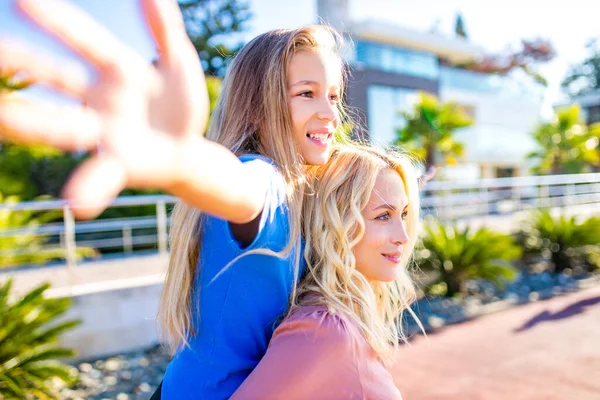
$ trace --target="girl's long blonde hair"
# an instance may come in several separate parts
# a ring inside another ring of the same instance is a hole
[[[327,306],[330,311],[344,313],[358,324],[368,342],[384,361],[389,360],[395,345],[406,338],[398,322],[405,309],[416,319],[409,306],[416,298],[416,291],[407,269],[411,259],[417,236],[420,206],[418,179],[415,167],[409,157],[398,152],[387,151],[364,145],[355,144],[342,146],[334,150],[326,165],[314,167],[311,180],[313,193],[305,197],[302,215],[302,231],[307,243],[304,255],[307,262],[307,274],[300,283],[290,312],[302,305],[314,303]],[[367,205],[379,173],[387,168],[398,173],[402,179],[409,202],[405,227],[410,240],[404,247],[398,275],[393,282],[369,282],[355,267],[356,261],[352,250],[364,235],[365,227],[361,212]]]
[[[287,67],[293,55],[302,50],[327,52],[339,58],[343,43],[341,36],[329,27],[317,25],[298,29],[270,31],[257,37],[244,46],[236,57],[232,60],[223,83],[223,87],[206,135],[207,139],[220,143],[237,155],[248,154],[261,154],[271,159],[283,176],[288,188],[287,192],[290,221],[289,243],[280,255],[288,254],[300,237],[300,211],[303,194],[303,161],[295,142],[288,100]],[[192,291],[200,249],[202,226],[201,212],[179,201],[172,211],[170,235],[170,260],[159,305],[158,315],[161,337],[173,353],[183,345],[187,345],[189,336],[195,334],[191,311],[199,309],[192,297]],[[343,106],[340,101],[339,109],[342,120],[347,119]],[[341,87],[342,91],[346,80],[344,68],[340,57],[340,66],[344,72]]]

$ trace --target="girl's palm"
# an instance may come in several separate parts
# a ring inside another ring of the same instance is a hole
[[[23,71],[35,82],[53,87],[81,100],[85,108],[63,107],[59,109],[45,105],[11,101],[0,99],[0,125],[12,140],[24,142],[44,142],[66,150],[89,150],[96,153],[76,171],[66,188],[66,195],[74,204],[78,216],[90,217],[101,211],[111,199],[127,186],[142,188],[168,188],[177,174],[178,161],[187,144],[203,133],[208,115],[208,102],[203,73],[195,50],[187,37],[177,4],[174,0],[139,0],[157,46],[159,57],[152,66],[84,13],[62,0],[18,0],[19,9],[36,24],[62,41],[95,67],[98,72],[96,82],[91,82],[79,65],[63,62],[59,63],[40,56],[35,52],[0,40],[0,68]]]

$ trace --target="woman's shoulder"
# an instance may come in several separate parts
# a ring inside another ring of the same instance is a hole
[[[296,308],[287,316],[275,331],[269,345],[269,350],[273,353],[282,354],[297,360],[305,360],[297,362],[314,365],[318,364],[334,370],[340,362],[354,372],[352,376],[356,377],[359,369],[357,356],[358,352],[357,343],[355,336],[346,319],[324,306],[308,306],[304,305]],[[354,364],[354,368],[349,367]]]
[[[330,341],[340,346],[344,344],[352,344],[356,336],[357,331],[354,322],[345,314],[323,304],[307,304],[305,303],[298,306],[287,316],[278,329],[280,331],[300,331],[304,337],[318,337],[321,341],[326,342]]]

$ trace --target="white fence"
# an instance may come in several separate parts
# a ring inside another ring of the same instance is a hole
[[[26,202],[11,204],[0,204],[0,213],[39,212],[61,209],[62,217],[54,222],[37,225],[33,224],[24,226],[0,228],[0,259],[12,256],[25,255],[50,249],[62,249],[66,263],[70,266],[76,265],[77,248],[88,247],[96,249],[105,256],[121,256],[138,251],[167,252],[168,234],[168,207],[176,201],[175,197],[163,195],[120,197],[112,202],[109,208],[114,209],[138,206],[152,206],[152,215],[136,217],[98,219],[90,221],[75,221],[67,203],[59,200]],[[434,215],[443,220],[466,220],[494,215],[510,214],[529,209],[549,207],[567,208],[587,205],[594,206],[600,205],[600,173],[590,174],[543,176],[534,176],[464,181],[430,181],[423,190],[422,207],[424,215]],[[19,245],[19,238],[38,238],[38,247]]]

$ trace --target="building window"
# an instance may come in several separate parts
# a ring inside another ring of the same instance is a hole
[[[515,168],[509,167],[497,167],[495,173],[496,177],[499,178],[505,178],[514,177],[515,175]]]
[[[588,107],[587,112],[587,123],[590,124],[600,122],[600,105],[596,106]]]
[[[381,85],[370,85],[367,90],[367,104],[369,136],[370,140],[377,144],[384,145],[395,144],[397,140],[397,130],[404,126],[405,121],[401,113],[411,111],[418,99],[418,91]]]
[[[360,41],[356,43],[356,56],[355,60],[364,64],[371,68],[399,74],[404,74],[433,80],[437,80],[439,75],[439,63],[437,57],[433,54],[410,50],[389,45]]]
[[[464,91],[482,94],[499,94],[507,97],[522,96],[530,96],[540,98],[543,96],[544,90],[540,85],[530,83],[528,79],[524,80],[520,77],[514,75],[510,77],[502,76],[498,74],[490,74],[480,73],[458,68],[448,67],[442,67],[440,70],[440,76],[439,81],[441,90],[455,90]]]

